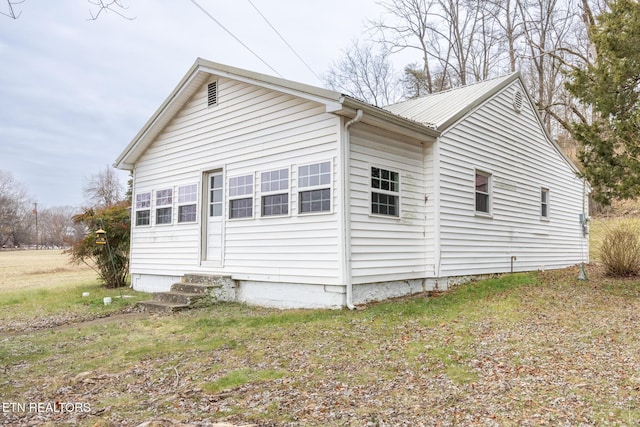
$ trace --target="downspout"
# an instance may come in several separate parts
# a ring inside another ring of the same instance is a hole
[[[438,284],[441,274],[441,217],[440,212],[441,208],[440,203],[440,188],[441,184],[440,165],[440,138],[439,136],[433,144],[433,180],[434,184],[433,193],[433,214],[434,218],[433,222],[434,232],[434,271],[433,271],[436,289],[438,288]]]
[[[351,247],[350,243],[351,235],[351,227],[350,204],[351,199],[350,186],[350,135],[349,128],[354,124],[360,121],[363,116],[363,110],[357,109],[355,117],[345,124],[342,150],[342,167],[343,187],[342,214],[343,212],[342,224],[344,229],[343,236],[343,264],[344,278],[346,289],[346,307],[351,310],[355,309],[353,302],[353,290],[351,264]]]

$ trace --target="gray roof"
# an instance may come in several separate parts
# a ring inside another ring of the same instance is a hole
[[[520,73],[516,72],[509,75],[421,97],[393,104],[384,108],[392,113],[423,124],[438,130],[443,131],[462,117],[515,80],[520,77]]]

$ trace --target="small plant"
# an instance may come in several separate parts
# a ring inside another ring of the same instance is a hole
[[[606,231],[600,249],[600,258],[605,268],[607,274],[615,277],[639,275],[640,271],[640,228],[637,223],[627,222],[623,222]]]

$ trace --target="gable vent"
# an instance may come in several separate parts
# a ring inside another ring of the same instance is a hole
[[[521,112],[522,110],[524,99],[524,95],[522,91],[518,89],[514,92],[513,101],[513,106],[515,111],[517,112]]]
[[[207,103],[209,107],[217,105],[218,94],[217,91],[217,81],[216,81],[209,83],[207,89]]]

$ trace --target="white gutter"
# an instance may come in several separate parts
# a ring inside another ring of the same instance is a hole
[[[350,126],[361,120],[363,116],[363,110],[357,109],[355,117],[345,124],[342,148],[342,170],[341,172],[343,184],[342,192],[343,194],[342,207],[342,213],[343,239],[342,243],[343,259],[343,277],[346,288],[346,306],[351,310],[355,309],[353,302],[353,291],[351,261],[351,228],[350,205],[350,134],[349,130]]]

